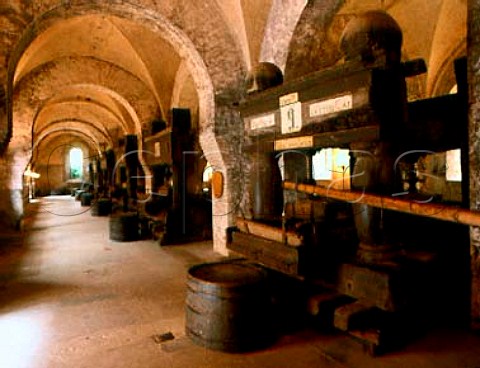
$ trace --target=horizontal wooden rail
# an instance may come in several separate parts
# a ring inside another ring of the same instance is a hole
[[[427,203],[413,200],[406,200],[393,197],[384,196],[356,191],[332,189],[308,184],[299,184],[292,182],[284,182],[282,186],[286,189],[310,194],[314,194],[325,197],[352,203],[360,203],[383,209],[397,211],[415,215],[429,217],[441,220],[453,222],[471,226],[480,226],[480,212],[457,207],[428,202]]]

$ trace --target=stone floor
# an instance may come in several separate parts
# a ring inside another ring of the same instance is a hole
[[[25,222],[25,236],[21,238],[3,232],[0,241],[0,367],[10,368],[105,367],[126,367],[251,368],[312,367],[323,368],[352,367],[356,368],[395,367],[423,368],[480,367],[480,338],[462,330],[436,329],[412,341],[404,349],[374,358],[366,354],[359,343],[340,333],[326,334],[306,327],[283,336],[269,349],[243,354],[233,354],[205,349],[192,343],[184,334],[185,322],[184,310],[186,271],[191,265],[220,259],[209,242],[160,247],[153,240],[122,243],[109,241],[108,218],[92,217],[86,207],[82,207],[71,197],[48,197],[30,205],[30,213]],[[161,336],[171,332],[169,340],[162,342]]]

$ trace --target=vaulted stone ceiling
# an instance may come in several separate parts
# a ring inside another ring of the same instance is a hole
[[[423,58],[427,63],[429,73],[414,80],[416,98],[445,93],[455,84],[452,61],[466,52],[466,0],[236,0],[139,0],[135,1],[71,0],[4,0],[0,6],[0,79],[8,97],[6,102],[11,120],[13,140],[19,135],[25,137],[17,141],[35,146],[36,140],[61,131],[85,139],[85,134],[96,144],[111,145],[115,132],[140,134],[143,126],[155,118],[167,119],[169,109],[176,106],[190,107],[200,130],[212,124],[214,95],[228,91],[242,92],[244,78],[249,69],[259,61],[272,61],[293,77],[342,61],[338,46],[338,39],[346,23],[358,13],[372,9],[383,9],[389,12],[401,26],[404,36],[403,59]],[[4,134],[8,126],[5,115],[0,121]]]

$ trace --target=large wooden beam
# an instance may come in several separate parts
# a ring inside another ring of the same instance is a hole
[[[301,192],[353,203],[362,203],[375,207],[390,210],[447,221],[473,226],[480,226],[480,211],[470,210],[458,207],[432,203],[426,203],[418,201],[401,199],[356,191],[339,190],[312,185],[289,182],[284,182],[283,187],[286,189]]]
[[[295,232],[289,231],[283,231],[282,228],[271,226],[261,223],[255,221],[249,220],[243,218],[237,217],[236,221],[236,225],[239,229],[241,231],[248,234],[252,234],[258,236],[277,242],[284,243],[290,246],[296,247],[304,244],[303,237]]]
[[[292,276],[299,276],[303,273],[304,263],[309,260],[303,255],[304,247],[300,246],[289,246],[288,244],[271,240],[260,236],[249,234],[239,231],[232,231],[230,235],[230,240],[227,244],[227,248],[255,262],[257,262],[267,267]]]

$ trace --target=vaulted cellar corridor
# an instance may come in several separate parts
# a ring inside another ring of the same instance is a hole
[[[423,367],[478,367],[480,319],[480,3],[471,0],[6,0],[0,3],[0,347],[1,367],[280,367]]]

